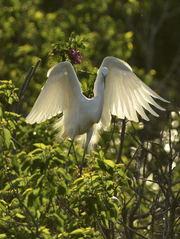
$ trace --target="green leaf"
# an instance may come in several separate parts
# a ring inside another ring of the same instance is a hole
[[[108,160],[104,159],[104,163],[113,168],[115,167],[115,163],[111,160]]]
[[[93,213],[94,217],[98,216],[97,215],[95,205],[95,199],[94,199],[90,197],[86,198],[87,213],[90,217]]]
[[[58,166],[62,167],[62,165],[64,165],[65,160],[64,159],[61,155],[61,157],[57,156],[59,157],[54,156],[52,159],[52,163],[56,164]]]
[[[18,214],[17,212],[15,216],[22,219],[26,217],[25,216],[19,213]]]
[[[11,188],[10,183],[7,183],[3,190],[6,191],[7,191]]]
[[[1,106],[0,108],[0,118],[4,117],[3,116],[3,112]]]
[[[77,186],[81,184],[81,183],[85,183],[84,180],[84,178],[79,178],[75,180],[74,183],[75,184],[77,184]]]
[[[53,215],[56,220],[56,221],[58,225],[60,231],[61,230],[62,233],[64,230],[64,222],[62,218],[60,216],[59,218],[59,214],[58,216],[55,212]]]
[[[32,182],[32,183],[37,182],[37,180],[43,176],[43,175],[40,174],[40,173],[36,173],[32,175],[29,179],[29,183]]]
[[[123,178],[125,179],[126,177],[126,175],[122,169],[119,169],[118,171],[118,175]]]
[[[26,195],[33,191],[33,189],[31,188],[26,189],[23,193],[22,196]]]
[[[34,203],[36,197],[34,196],[33,192],[30,192],[27,196],[27,203],[28,207],[32,207]]]
[[[118,218],[118,208],[116,204],[112,202],[109,201],[109,204],[107,205],[109,213],[110,213],[110,217],[112,221],[113,219],[113,222],[116,222]]]
[[[43,179],[45,176],[46,175],[42,175],[38,178],[37,183],[36,185],[40,186],[38,185],[41,184]]]
[[[59,168],[58,171],[64,178],[65,179],[70,180],[71,179],[70,176],[67,175],[65,171],[65,169],[61,168]]]
[[[36,198],[38,196],[41,189],[42,188],[37,188],[33,190],[33,193]]]
[[[94,181],[99,180],[99,175],[95,175],[91,177],[91,181],[94,182]]]
[[[62,182],[58,187],[58,191],[59,195],[63,195],[69,192],[68,191],[66,184]]]
[[[125,166],[124,164],[120,163],[121,164],[116,164],[116,167],[121,168]]]
[[[29,155],[40,154],[42,153],[42,149],[40,148],[38,148],[34,150],[29,153]]]
[[[41,216],[41,214],[39,210],[36,211],[37,215],[38,220]]]
[[[80,40],[80,36],[78,35],[76,35],[75,40],[78,42]]]
[[[18,207],[20,202],[19,201],[17,198],[14,198],[9,205],[9,208],[13,210],[13,209]]]
[[[1,129],[3,130],[3,134],[6,147],[9,149],[11,142],[11,135],[10,131],[6,128]]]
[[[105,218],[107,217],[105,212],[103,211],[101,211],[100,220],[103,225],[107,228],[109,228],[109,221]]]
[[[22,159],[20,158],[26,157],[26,152],[25,151],[21,151],[21,152],[17,154],[17,158]]]
[[[24,170],[25,171],[30,167],[31,163],[30,159],[31,158],[27,157],[24,162],[21,163],[21,169],[25,174]]]
[[[36,143],[32,145],[36,146],[35,147],[43,149],[45,149],[49,146],[44,145],[46,144],[40,143]]]
[[[5,213],[6,211],[6,206],[8,205],[4,200],[0,200],[0,207]]]
[[[0,204],[1,203],[6,206],[7,205],[8,205],[6,201],[2,200],[0,200]]]
[[[19,166],[18,161],[16,157],[13,157],[11,160],[12,165],[14,170],[17,174],[20,174],[19,170]]]
[[[11,104],[13,103],[13,98],[11,97],[8,98],[8,103]]]
[[[4,111],[4,113],[5,117],[12,118],[13,119],[17,117],[18,119],[20,116],[20,115],[16,113],[12,112]]]
[[[98,166],[103,170],[106,171],[106,166],[103,161],[104,160],[97,159]]]
[[[7,234],[0,234],[0,239],[7,239],[10,238],[5,235]]]
[[[69,234],[73,235],[77,235],[82,236],[85,235],[83,233],[83,229],[77,229],[73,231]]]
[[[15,188],[19,186],[20,186],[21,182],[22,184],[23,179],[21,178],[16,178],[16,179],[12,181],[12,183]]]
[[[55,239],[57,237],[53,237],[46,232],[44,232],[40,234],[42,235],[40,236],[43,236],[43,239]]]
[[[104,152],[102,150],[99,152],[99,156],[102,160],[104,156]]]
[[[47,235],[48,234],[50,234],[49,229],[43,226],[41,227],[40,227],[38,231],[41,232],[42,232]]]
[[[110,189],[114,187],[114,182],[109,180],[106,182],[106,188],[107,190]]]
[[[58,157],[62,157],[62,150],[58,147],[56,147],[56,148],[52,150],[54,154]]]

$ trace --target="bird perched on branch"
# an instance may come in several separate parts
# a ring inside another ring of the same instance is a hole
[[[119,118],[123,119],[126,117],[128,120],[138,122],[137,112],[144,119],[148,121],[149,119],[143,109],[145,109],[155,116],[159,115],[149,106],[152,105],[159,109],[164,111],[165,109],[158,105],[152,98],[155,98],[167,103],[168,102],[157,94],[138,78],[132,71],[131,67],[125,62],[114,57],[105,57],[99,69],[94,86],[94,96],[91,100],[83,95],[80,84],[74,69],[70,62],[62,62],[50,68],[47,74],[48,79],[33,107],[26,119],[26,122],[31,124],[40,123],[62,112],[64,112],[60,122],[56,123],[57,128],[60,124],[62,128],[60,135],[63,139],[69,138],[72,140],[71,145],[72,147],[74,141],[77,137],[86,133],[86,142],[83,157],[80,168],[80,174],[82,174],[83,161],[90,141],[93,133],[93,128],[95,124],[101,124],[102,128],[106,128],[110,125],[111,119],[111,114],[115,115]],[[70,153],[71,146],[69,150]]]

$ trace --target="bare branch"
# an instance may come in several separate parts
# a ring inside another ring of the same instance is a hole
[[[123,221],[119,219],[118,221],[120,225],[121,224],[127,229],[131,231],[142,238],[147,239],[151,239],[139,233],[126,225]]]

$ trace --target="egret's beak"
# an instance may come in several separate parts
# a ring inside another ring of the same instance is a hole
[[[106,85],[106,76],[104,76],[104,89]]]
[[[105,89],[106,82],[106,78],[108,74],[108,68],[107,67],[103,67],[102,70],[102,74],[104,81],[104,87]]]

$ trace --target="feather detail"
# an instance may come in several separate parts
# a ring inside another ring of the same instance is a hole
[[[114,57],[106,57],[103,61],[101,65],[99,71],[104,67],[108,67],[108,75],[106,79],[106,84],[104,100],[103,110],[101,118],[101,122],[103,127],[107,127],[107,125],[110,125],[110,119],[108,116],[108,120],[105,120],[106,116],[110,113],[122,119],[126,118],[132,121],[139,122],[137,115],[137,113],[145,120],[150,121],[146,114],[144,110],[145,109],[155,116],[160,116],[149,106],[152,105],[158,109],[164,111],[165,109],[160,106],[154,101],[153,97],[167,103],[169,102],[161,97],[150,88],[135,75],[132,71],[131,67],[125,62]],[[101,80],[97,77],[94,88],[94,92],[96,92],[98,83]]]

